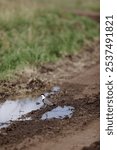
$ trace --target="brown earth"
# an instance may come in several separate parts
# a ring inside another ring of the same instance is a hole
[[[33,120],[29,121],[15,122],[10,126],[6,128],[0,130],[0,150],[63,150],[99,150],[99,102],[100,104],[99,97],[99,41],[95,40],[92,44],[87,44],[78,54],[72,55],[67,55],[64,59],[59,61],[55,64],[46,64],[42,66],[37,69],[27,69],[17,74],[17,79],[12,81],[1,81],[0,86],[0,100],[3,101],[6,99],[13,99],[32,96],[31,97],[37,96],[48,90],[55,85],[61,86],[61,92],[57,94],[52,96],[51,99],[53,100],[54,106],[49,106],[42,110],[33,111],[27,115],[32,116]],[[69,105],[75,107],[75,111],[72,118],[66,118],[62,120],[58,120],[54,119],[47,121],[43,121],[39,120],[39,119],[43,113],[59,105],[61,106],[65,105]]]
[[[76,10],[72,10],[68,9],[70,10],[66,10],[64,11],[68,13],[69,12],[70,12],[78,16],[81,16],[89,18],[99,23],[100,21],[100,13],[99,12],[89,11]]]

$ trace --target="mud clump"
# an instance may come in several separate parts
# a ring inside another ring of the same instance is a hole
[[[82,150],[100,150],[100,143],[101,142],[97,141],[95,142],[88,147],[84,147]]]
[[[33,78],[35,79],[30,79],[27,84],[26,87],[28,89],[42,88],[44,88],[46,85],[44,82],[39,79]]]
[[[50,88],[50,84],[49,83],[42,80],[38,78],[34,77],[33,77],[29,79],[27,78],[28,79],[23,79],[23,76],[21,79],[12,81],[13,80],[9,81],[5,80],[4,81],[0,81],[0,102],[3,102],[9,99],[14,99],[12,100],[19,99],[20,99],[28,97],[36,97],[42,94],[44,91],[49,89]]]

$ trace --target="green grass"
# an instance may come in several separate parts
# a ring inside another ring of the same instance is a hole
[[[38,66],[42,63],[49,62],[54,62],[65,55],[69,53],[73,53],[78,51],[83,45],[86,41],[90,41],[99,36],[99,24],[91,19],[84,17],[80,17],[69,12],[65,13],[64,9],[59,10],[56,5],[50,5],[46,2],[41,0],[34,0],[35,4],[30,11],[29,5],[26,9],[24,5],[20,6],[18,10],[17,5],[13,0],[14,4],[13,6],[9,6],[14,8],[11,11],[7,9],[2,10],[3,14],[0,15],[0,79],[5,78],[11,74],[20,67],[21,69],[26,66]],[[39,10],[38,5],[40,1],[42,6]],[[5,4],[3,6],[7,4],[9,0],[5,0]],[[30,6],[33,2],[30,0]],[[4,0],[0,0],[1,3]],[[88,4],[89,10],[90,8]],[[91,9],[92,10],[93,5]],[[67,0],[62,0],[65,1]],[[3,8],[5,7],[0,7]]]

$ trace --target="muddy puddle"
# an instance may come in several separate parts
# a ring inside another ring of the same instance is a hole
[[[50,111],[49,111],[42,115],[41,120],[57,119],[63,119],[67,117],[70,118],[72,117],[74,111],[74,107],[69,106],[65,106],[63,107],[59,106],[55,108]]]
[[[48,105],[53,105],[50,99],[47,98],[51,95],[58,94],[56,93],[60,92],[60,88],[59,86],[55,86],[48,92],[46,92],[40,96],[34,99],[29,98],[25,99],[15,100],[16,101],[11,100],[7,100],[3,103],[0,104],[0,129],[4,127],[8,127],[13,121],[21,121],[32,120],[32,118],[30,117],[26,117],[27,114],[35,110],[43,109]],[[74,108],[69,106],[63,106],[65,107],[58,106],[52,110],[42,115],[41,120],[54,119],[52,118],[62,119],[66,117],[72,118],[71,117],[74,110]]]
[[[44,104],[42,100],[42,97],[41,96],[39,97],[38,98],[34,100],[32,99],[28,99],[28,98],[26,99],[13,101],[11,100],[6,100],[4,103],[0,104],[0,128],[7,126],[13,121],[20,121],[22,120],[21,117],[34,110],[35,110],[39,109],[44,106]],[[31,119],[24,116],[23,119],[24,120],[28,120]]]

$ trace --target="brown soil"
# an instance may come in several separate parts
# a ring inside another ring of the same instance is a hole
[[[22,72],[17,74],[17,79],[13,81],[1,81],[0,88],[0,99],[3,101],[8,98],[14,99],[19,98],[30,96],[37,96],[44,92],[48,90],[55,85],[59,85],[61,88],[61,92],[51,97],[55,105],[41,110],[33,111],[27,115],[32,116],[33,120],[31,121],[14,122],[12,125],[5,129],[5,128],[0,130],[0,150],[60,150],[98,150],[99,146],[99,142],[94,142],[99,140],[99,41],[97,40],[91,45],[86,45],[82,51],[81,49],[80,54],[70,55],[55,64],[46,64],[42,66],[36,70],[30,72],[25,70]],[[43,113],[59,105],[69,105],[75,107],[75,113],[71,119],[67,118],[62,120],[58,120],[54,119],[49,121],[43,121],[39,120],[39,119]]]
[[[91,12],[85,12],[79,11],[75,11],[74,13],[79,16],[83,16],[88,17],[98,22],[100,22],[100,14],[99,13]]]
[[[66,12],[70,12],[78,16],[82,16],[87,17],[99,23],[100,21],[100,13],[99,12],[89,11],[75,10],[68,10],[70,11],[66,10],[64,11]]]

